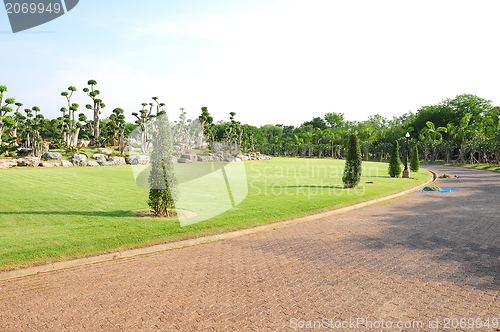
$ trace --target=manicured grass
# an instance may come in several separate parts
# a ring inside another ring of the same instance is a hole
[[[464,167],[482,169],[497,171],[500,171],[500,165],[496,164],[486,164],[482,163],[474,164],[454,163],[449,163],[440,161],[437,161],[433,162],[427,162],[425,163],[438,165],[453,166]]]
[[[114,251],[223,232],[288,219],[344,206],[397,192],[414,186],[430,178],[430,174],[424,170],[411,174],[416,179],[399,179],[387,177],[387,163],[364,162],[362,181],[359,188],[351,189],[336,188],[341,182],[344,161],[321,159],[276,158],[270,161],[248,162],[244,163],[248,184],[248,196],[234,208],[212,218],[183,227],[178,220],[172,220],[138,217],[131,212],[147,208],[148,190],[137,186],[130,166],[54,168],[16,168],[0,171],[0,192],[2,199],[0,205],[0,271]],[[195,164],[177,164],[177,174],[181,181]]]

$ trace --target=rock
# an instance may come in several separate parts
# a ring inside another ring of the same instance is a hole
[[[94,160],[90,160],[86,162],[86,166],[94,167],[98,167],[100,166],[98,162]]]
[[[191,159],[179,158],[177,159],[178,163],[192,163]]]
[[[18,165],[18,161],[15,159],[1,159],[0,162],[0,168],[7,169]]]
[[[150,157],[146,155],[134,154],[127,157],[126,156],[126,161],[128,164],[135,165],[144,165],[149,163],[150,161]]]
[[[237,157],[236,158],[235,157],[233,161],[236,162],[242,162],[242,159],[241,159]]]
[[[47,152],[43,154],[42,157],[43,160],[61,160],[62,158],[62,154],[57,152]]]
[[[25,166],[36,167],[38,166],[40,162],[40,158],[36,157],[26,157],[17,160],[17,166]]]
[[[120,157],[116,156],[117,157],[111,157],[107,160],[110,162],[114,162],[117,165],[122,165],[126,164],[125,158],[124,157]]]
[[[87,156],[82,154],[74,154],[72,157],[72,162],[74,166],[86,166],[87,164]]]
[[[211,161],[212,157],[210,156],[202,156],[198,155],[197,157],[197,161],[200,162],[207,162]]]
[[[92,154],[92,159],[94,159],[98,161],[107,161],[107,156],[103,154],[94,154],[93,156]]]
[[[49,162],[42,162],[38,165],[45,168],[56,167],[57,165],[55,163]]]
[[[98,153],[101,154],[109,155],[113,153],[114,152],[110,149],[106,148],[98,148]]]
[[[185,154],[181,155],[181,158],[190,160],[192,162],[196,162],[197,160],[197,156],[198,158],[197,154]]]
[[[225,155],[223,161],[230,162],[234,161],[235,158],[234,157],[230,155],[226,155],[226,157]]]
[[[173,156],[172,157],[172,163],[178,163],[178,161],[177,157]]]
[[[32,149],[24,148],[19,148],[17,152],[17,155],[22,157],[23,156],[28,156],[32,153]]]
[[[97,161],[100,166],[116,166],[118,165],[115,161],[109,160],[111,161],[104,161],[100,160],[98,161]]]
[[[134,148],[131,146],[127,146],[124,148],[124,152],[130,152],[134,151]]]
[[[71,167],[74,165],[70,162],[65,160],[61,160],[59,166],[64,167]]]

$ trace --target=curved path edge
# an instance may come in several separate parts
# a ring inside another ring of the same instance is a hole
[[[254,227],[225,233],[173,242],[155,245],[147,247],[120,251],[101,255],[58,262],[10,271],[0,272],[0,281],[53,271],[85,265],[141,255],[193,246],[196,245],[231,239],[245,235],[267,231],[292,225],[303,223],[354,210],[374,204],[406,195],[420,190],[429,184],[437,181],[437,174],[431,170],[427,170],[432,174],[432,178],[424,183],[414,187],[397,193],[344,207],[320,213]]]

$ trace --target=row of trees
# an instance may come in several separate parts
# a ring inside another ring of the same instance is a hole
[[[473,95],[465,94],[451,99],[447,99],[436,105],[424,106],[414,113],[409,112],[390,120],[379,115],[370,116],[366,121],[347,121],[342,113],[327,113],[322,117],[316,117],[297,127],[278,124],[258,127],[242,124],[235,120],[235,114],[231,113],[230,120],[214,123],[205,107],[200,117],[206,137],[212,142],[227,140],[236,144],[244,150],[258,150],[263,153],[278,156],[297,156],[346,158],[348,142],[351,133],[356,133],[359,140],[360,149],[363,159],[388,159],[395,140],[411,149],[418,148],[420,159],[430,161],[441,160],[468,163],[500,163],[500,108],[492,106],[492,102]],[[405,136],[406,132],[410,135],[407,142]]]
[[[327,113],[322,117],[316,117],[296,127],[282,124],[270,124],[258,127],[238,122],[235,112],[230,112],[228,120],[215,121],[207,107],[202,107],[200,116],[194,120],[187,119],[185,110],[181,107],[179,115],[171,114],[172,118],[179,118],[172,122],[172,137],[183,150],[208,148],[203,143],[203,137],[210,148],[216,149],[222,144],[232,152],[241,151],[246,152],[255,151],[274,156],[299,156],[345,158],[350,134],[357,133],[362,159],[389,159],[394,140],[411,148],[418,147],[420,159],[432,161],[436,160],[455,161],[466,163],[500,163],[500,108],[493,106],[491,101],[469,94],[463,94],[451,99],[446,99],[436,105],[424,106],[414,112],[408,112],[392,119],[374,115],[363,121],[348,121],[342,113]],[[4,98],[7,88],[0,85],[0,153],[14,153],[19,146],[39,151],[43,141],[51,141],[53,147],[77,146],[79,140],[87,140],[94,146],[124,146],[123,141],[138,126],[141,130],[141,142],[143,152],[151,148],[145,123],[164,112],[165,105],[156,97],[149,103],[143,103],[140,110],[131,113],[135,118],[135,123],[125,123],[125,111],[121,108],[114,108],[109,117],[101,119],[101,112],[106,106],[100,98],[100,91],[96,89],[97,81],[89,80],[83,91],[90,99],[86,107],[90,120],[83,112],[79,112],[80,106],[72,101],[77,89],[73,86],[62,92],[66,105],[61,108],[61,117],[46,120],[38,107],[23,108],[23,104],[12,98]],[[404,142],[407,131],[411,135],[408,141]]]

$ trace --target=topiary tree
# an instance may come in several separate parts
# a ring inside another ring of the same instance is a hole
[[[417,172],[420,168],[419,154],[418,147],[415,145],[414,147],[410,165],[410,170],[414,172]]]
[[[399,145],[398,141],[394,141],[393,147],[389,165],[389,175],[392,177],[400,177],[401,171],[401,161],[399,155]]]
[[[362,165],[362,160],[360,147],[358,138],[356,134],[352,134],[350,137],[343,176],[342,180],[344,184],[345,188],[352,188],[358,185],[360,181],[361,177]]]
[[[175,215],[175,203],[177,196],[177,181],[174,172],[172,158],[173,147],[172,140],[172,134],[169,122],[166,114],[161,114],[152,121],[152,129],[152,138],[151,171],[149,175],[148,182],[150,187],[148,204],[155,216],[162,217],[167,217]]]
[[[201,149],[202,147],[203,140],[204,136],[208,140],[213,144],[213,130],[212,130],[214,127],[213,122],[213,118],[210,114],[207,107],[201,107],[202,114],[197,118],[200,122],[201,130],[198,139],[198,148]]]
[[[98,83],[94,80],[89,80],[87,84],[91,87],[82,89],[92,100],[92,104],[87,104],[86,108],[93,111],[93,120],[91,123],[92,134],[91,145],[96,145],[99,140],[101,131],[100,126],[100,119],[101,109],[106,107],[106,106],[101,99],[95,98],[100,94],[100,90],[94,90],[94,86]]]

